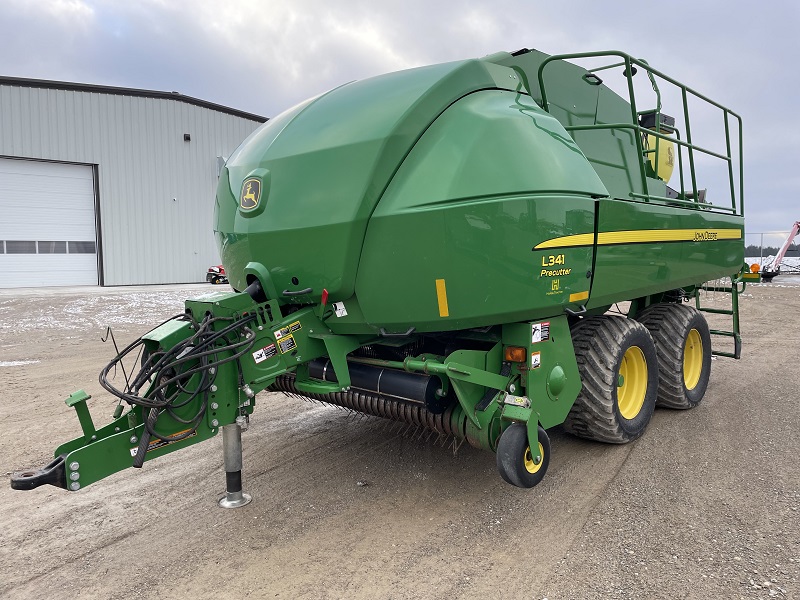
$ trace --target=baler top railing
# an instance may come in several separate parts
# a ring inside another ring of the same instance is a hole
[[[634,197],[645,201],[658,200],[701,208],[696,178],[694,151],[725,161],[727,165],[731,207],[702,204],[704,210],[718,210],[744,215],[743,150],[742,119],[738,114],[650,66],[647,62],[619,51],[603,51],[568,54],[553,55],[543,61],[538,70],[538,79],[543,109],[549,111],[549,105],[544,77],[545,66],[557,61],[572,59],[587,59],[605,57],[619,57],[623,61],[594,68],[587,72],[591,74],[611,68],[624,66],[624,75],[627,80],[628,95],[631,111],[631,122],[587,125],[565,125],[566,131],[583,131],[617,129],[630,129],[638,133],[635,137],[638,151],[641,156],[654,151],[643,149],[642,135],[653,135],[658,140],[664,139],[677,144],[681,185],[680,194],[685,198],[692,197],[691,201],[648,194],[647,177],[644,160],[640,162],[640,175],[643,193],[630,193]],[[724,119],[726,154],[721,154],[693,143],[689,114],[688,99],[690,95],[722,111]],[[686,141],[670,137],[660,131],[661,95],[655,80],[656,76],[679,89],[682,100]],[[635,91],[632,78],[636,71],[635,66],[644,69],[652,83],[657,97],[656,130],[640,126],[638,118],[644,113],[637,110]],[[735,119],[738,127],[738,203],[733,161],[730,118]],[[689,160],[689,172],[691,180],[691,193],[687,194],[684,184],[681,154],[681,148],[687,148]]]

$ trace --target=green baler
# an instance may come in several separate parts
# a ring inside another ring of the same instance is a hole
[[[216,292],[186,302],[186,312],[162,324],[126,348],[101,372],[100,385],[121,399],[112,423],[95,430],[82,391],[67,399],[77,409],[85,435],[57,448],[52,464],[12,477],[12,488],[31,489],[46,483],[74,491],[113,473],[205,439],[222,429],[228,492],[221,505],[235,508],[250,500],[241,487],[241,435],[261,390],[283,391],[430,430],[496,453],[499,472],[508,483],[529,488],[541,481],[549,464],[548,428],[560,425],[575,435],[612,443],[629,442],[643,433],[656,405],[689,409],[701,401],[709,379],[711,354],[740,357],[737,295],[743,256],[741,121],[736,114],[625,53],[610,52],[549,56],[532,49],[396,72],[347,84],[295,106],[262,126],[235,151],[222,171],[215,204],[215,235],[233,292]],[[705,283],[730,277],[732,331],[710,331],[697,302]],[[692,142],[689,99],[716,110],[724,125],[723,152]],[[706,203],[701,165],[712,160],[724,165],[723,204]],[[678,90],[683,118],[676,120],[662,112],[658,82]],[[638,109],[633,78],[637,70],[652,83],[656,106]],[[118,364],[136,359],[138,373],[120,389],[107,376]],[[620,71],[629,93],[624,99],[602,81]],[[732,352],[711,351],[711,334],[733,337]],[[610,306],[627,301],[627,314],[607,314]],[[603,62],[589,70],[566,60]],[[680,182],[669,185],[674,167]]]

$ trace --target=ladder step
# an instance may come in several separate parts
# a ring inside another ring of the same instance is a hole
[[[702,312],[717,314],[733,315],[733,311],[728,309],[719,309],[711,308],[701,307],[697,309]]]
[[[737,334],[734,332],[725,331],[719,330],[710,330],[711,335],[716,335],[729,337],[733,337],[735,338]]]
[[[714,295],[718,292],[722,294],[729,294],[731,298],[731,309],[705,307],[701,306],[701,294],[695,294],[695,306],[698,311],[705,313],[724,315],[732,317],[732,327],[733,331],[710,330],[710,335],[733,338],[734,344],[734,352],[717,351],[712,348],[711,355],[716,356],[738,359],[741,357],[742,340],[739,329],[739,320],[738,297],[743,289],[738,288],[738,277],[731,277],[731,285],[725,286],[716,286],[702,285],[697,289]]]

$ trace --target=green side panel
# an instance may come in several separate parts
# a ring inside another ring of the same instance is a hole
[[[585,247],[556,252],[532,252],[532,248],[542,241],[567,234],[590,233],[594,230],[594,196],[607,196],[606,190],[588,162],[557,120],[537,107],[528,96],[495,89],[471,94],[450,107],[426,132],[403,163],[370,220],[355,289],[365,320],[374,326],[402,332],[413,326],[419,331],[449,330],[535,318],[541,310],[552,315],[554,305],[567,304],[570,293],[588,291],[587,270],[591,268],[592,247]],[[442,317],[436,279],[445,280],[448,315]],[[543,261],[564,254],[548,275],[541,275]]]
[[[631,193],[643,194],[648,193],[643,187],[641,176],[641,165],[645,159],[638,149],[635,131],[627,129],[600,129],[587,131],[573,131],[572,135],[587,157],[608,189],[611,196],[616,198],[631,199]],[[633,123],[630,104],[604,85],[597,86],[598,98],[596,124],[606,124]],[[664,184],[660,182],[662,187],[651,192],[664,196]]]
[[[539,87],[537,73],[542,62],[550,56],[537,50],[531,50],[529,52],[515,56],[506,52],[499,52],[486,57],[482,60],[488,61],[514,69],[518,73],[530,95],[537,103],[541,105],[542,96]]]
[[[604,84],[594,85],[583,78],[589,72],[580,66],[564,61],[555,61],[545,66],[544,79],[548,100],[548,111],[565,126],[581,126],[601,124],[635,124],[630,103]],[[638,146],[635,131],[622,129],[600,129],[596,130],[574,130],[569,132],[595,169],[612,197],[632,199],[631,193],[665,196],[665,184],[659,180],[648,178],[646,191],[641,178],[641,165],[645,159]],[[538,68],[548,56],[538,51],[532,51],[515,57],[499,54],[491,58],[497,63],[515,68],[520,72],[528,90],[537,101],[541,102],[542,97],[538,79]],[[605,70],[599,74],[603,77],[620,77],[619,72]]]
[[[598,201],[598,232],[650,231],[657,230],[696,230],[701,233],[706,230],[731,229],[741,232],[741,238],[728,240],[670,241],[647,243],[623,243],[611,245],[597,245],[596,262],[589,308],[696,284],[721,277],[727,277],[739,271],[744,258],[743,232],[744,222],[742,217],[700,210],[691,210],[664,204],[636,202],[603,199]]]
[[[234,289],[246,287],[245,266],[252,261],[265,265],[279,293],[284,290],[314,289],[303,301],[316,301],[325,287],[332,301],[347,299],[353,294],[358,261],[368,219],[395,171],[423,132],[452,102],[474,90],[504,86],[514,89],[520,84],[512,71],[475,60],[429,66],[380,76],[339,87],[266,123],[231,156],[221,177],[217,195],[216,234],[222,260]],[[255,210],[241,210],[238,204],[244,180],[255,176],[261,183],[261,197]],[[504,73],[507,83],[500,83]]]
[[[525,393],[530,399],[532,408],[542,426],[548,428],[561,424],[566,418],[582,387],[567,317],[563,315],[550,318],[543,322],[509,324],[503,327],[503,344],[524,347],[527,351],[528,362],[523,378]],[[510,406],[504,406],[504,417],[514,419],[513,410],[509,411]]]

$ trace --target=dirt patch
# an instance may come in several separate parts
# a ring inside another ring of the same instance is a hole
[[[62,402],[73,390],[86,389],[96,423],[110,419],[115,404],[97,383],[98,370],[114,355],[112,346],[99,340],[111,324],[121,345],[182,309],[182,299],[205,291],[199,286],[0,296],[0,455],[2,527],[0,531],[0,595],[4,598],[268,598],[740,598],[800,598],[800,435],[800,371],[797,366],[800,343],[800,287],[777,279],[773,285],[750,285],[741,300],[744,353],[742,361],[714,360],[710,387],[702,404],[691,412],[657,410],[645,436],[630,445],[611,446],[575,439],[557,429],[551,430],[552,462],[543,484],[527,492],[507,485],[497,475],[492,454],[462,446],[458,453],[429,441],[412,438],[377,418],[352,419],[343,411],[274,394],[260,394],[250,430],[244,434],[244,480],[253,502],[241,510],[223,511],[215,503],[224,493],[221,440],[217,438],[112,477],[73,494],[49,486],[25,493],[9,490],[10,472],[47,462],[55,445],[79,434],[78,420]]]

